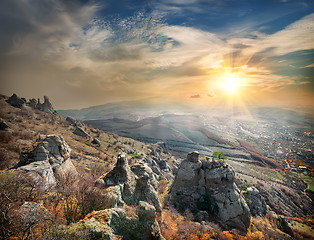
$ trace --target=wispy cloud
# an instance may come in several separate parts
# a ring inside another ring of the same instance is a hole
[[[63,95],[59,100],[59,106],[68,107],[65,103],[66,99],[75,98],[78,106],[86,106],[114,100],[153,96],[182,97],[205,96],[216,97],[218,93],[208,93],[210,82],[215,81],[216,73],[223,70],[226,55],[238,55],[233,65],[234,69],[247,65],[244,71],[247,76],[247,87],[268,91],[277,91],[287,86],[296,84],[298,79],[277,74],[265,65],[260,66],[249,62],[252,56],[260,54],[266,59],[275,56],[279,56],[296,51],[313,49],[314,29],[314,13],[273,34],[268,35],[257,31],[247,33],[248,37],[227,39],[223,39],[214,33],[191,27],[167,24],[159,10],[164,6],[183,9],[193,4],[199,8],[203,1],[193,0],[163,0],[158,2],[158,11],[147,12],[140,11],[130,17],[114,19],[110,21],[97,17],[97,13],[100,8],[98,4],[81,5],[77,3],[66,4],[58,0],[12,0],[9,5],[16,10],[6,23],[13,28],[18,22],[21,26],[10,32],[10,39],[15,42],[0,60],[5,66],[2,77],[7,82],[3,84],[7,91],[19,87],[27,90],[31,98],[33,94],[32,85],[49,95],[58,89]],[[217,1],[210,1],[214,8]],[[24,21],[16,21],[17,17]],[[22,32],[23,27],[28,30]],[[312,67],[313,63],[306,68]]]

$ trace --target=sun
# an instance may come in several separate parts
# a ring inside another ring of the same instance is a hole
[[[241,86],[239,77],[234,73],[225,73],[222,78],[219,85],[220,85],[221,89],[223,90],[225,94],[230,95],[234,95],[238,94],[239,87]]]

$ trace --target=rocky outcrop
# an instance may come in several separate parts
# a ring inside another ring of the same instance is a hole
[[[9,125],[2,119],[0,119],[0,130],[5,130],[9,128]]]
[[[19,163],[16,166],[17,169],[29,172],[38,174],[44,181],[48,186],[54,186],[56,183],[56,176],[61,177],[66,174],[77,175],[76,170],[70,158],[70,148],[64,140],[62,136],[53,135],[49,135],[42,139],[38,139],[34,146],[25,148],[22,150]]]
[[[89,137],[89,135],[84,129],[80,127],[76,127],[76,129],[72,132],[75,134],[82,137]]]
[[[70,116],[67,116],[66,119],[71,125],[78,127],[83,127],[84,125],[84,123],[78,120],[77,120],[74,118]]]
[[[44,112],[52,114],[56,114],[56,112],[53,108],[52,104],[50,102],[48,97],[46,96],[44,96],[44,103],[40,104],[40,99],[37,100],[33,98],[31,99],[27,102],[25,98],[20,98],[14,93],[10,98],[5,101],[14,107],[22,109],[24,109],[26,105],[33,109],[37,109]]]
[[[126,239],[162,239],[157,221],[156,220],[156,212],[161,213],[162,209],[161,202],[157,190],[157,182],[154,174],[150,167],[142,163],[130,167],[124,154],[119,154],[116,165],[114,169],[96,181],[96,186],[106,189],[111,199],[113,199],[111,209],[100,211],[99,214],[108,213],[108,226],[114,230],[115,234],[121,235]],[[127,208],[131,208],[136,208],[136,216],[127,216]],[[104,231],[108,231],[108,229],[105,225]],[[108,239],[116,239],[112,238],[108,237]]]
[[[233,170],[230,166],[211,159],[203,159],[200,162],[198,152],[193,152],[188,154],[187,159],[182,162],[179,168],[170,192],[172,200],[177,207],[181,210],[189,209],[195,214],[201,210],[205,211],[217,217],[222,225],[246,231],[250,223],[250,217],[251,217],[249,209],[234,181],[235,174]]]
[[[264,198],[260,193],[258,189],[254,187],[248,187],[246,192],[244,192],[244,196],[247,203],[249,207],[251,215],[256,216],[265,216],[267,212],[267,206]]]
[[[99,146],[101,145],[101,142],[96,138],[95,137],[91,143]]]
[[[10,98],[5,101],[11,105],[11,106],[22,109],[25,107],[25,101],[24,101],[20,98],[14,93]]]
[[[47,113],[51,113],[52,114],[56,112],[53,108],[51,103],[50,102],[48,97],[46,96],[44,96],[44,103],[41,104],[39,98],[37,104],[36,103],[35,108],[39,110]]]
[[[79,237],[80,232],[84,232],[86,237],[86,232],[89,234],[88,239],[106,239],[111,240],[122,239],[141,239],[146,240],[153,239],[157,240],[164,239],[161,234],[156,218],[155,209],[152,205],[141,201],[137,207],[130,214],[121,208],[112,208],[91,213],[82,220],[80,222],[72,224],[66,233],[75,237],[75,232]]]
[[[152,202],[159,213],[162,209],[161,202],[159,196],[157,192],[157,183],[153,172],[150,167],[145,164],[139,164],[132,166],[132,169],[128,164],[128,162],[124,154],[119,154],[115,168],[103,177],[97,180],[97,185],[100,185],[108,190],[113,196],[116,200],[114,203],[113,207],[128,205],[137,205],[139,201],[143,201]]]

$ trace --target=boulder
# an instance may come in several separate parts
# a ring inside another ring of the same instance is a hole
[[[152,169],[145,164],[139,164],[132,166],[132,169],[128,164],[125,154],[119,154],[116,165],[113,170],[108,173],[103,177],[99,180],[97,180],[97,185],[101,185],[107,189],[110,193],[116,196],[116,206],[121,206],[125,204],[130,205],[137,205],[141,201],[145,201],[153,203],[158,212],[161,212],[162,208],[161,203],[159,196],[157,192],[157,183]]]
[[[267,212],[267,206],[264,198],[260,193],[258,189],[254,187],[248,187],[246,192],[244,194],[245,199],[249,207],[251,215],[256,216],[265,216]]]
[[[30,99],[27,103],[28,106],[34,109],[35,109],[38,103],[36,99],[35,98],[31,98],[33,99]]]
[[[158,164],[161,170],[163,170],[167,172],[170,172],[171,170],[171,169],[166,160],[162,160],[158,162]]]
[[[11,106],[22,109],[25,107],[25,102],[14,93],[10,98],[5,101],[11,105]]]
[[[42,104],[40,103],[40,99],[38,99],[37,105],[34,107],[39,110],[47,113],[54,114],[56,112],[53,108],[51,103],[50,102],[48,97],[46,96],[44,96],[44,103]]]
[[[91,143],[99,146],[101,145],[101,142],[96,138],[95,137]]]
[[[68,174],[77,175],[76,169],[75,169],[70,158],[70,154],[71,150],[67,143],[64,140],[62,136],[53,135],[49,135],[42,139],[38,139],[36,143],[31,147],[23,148],[20,157],[19,163],[15,166],[17,169],[29,172],[36,173],[43,178],[44,182],[49,186],[52,186],[56,184],[56,175],[61,176]]]
[[[84,130],[80,127],[76,127],[76,129],[72,132],[75,134],[82,137],[89,137],[89,134]]]
[[[229,165],[218,163],[211,159],[204,159],[200,162],[198,152],[192,152],[187,155],[187,159],[182,162],[178,170],[170,190],[170,195],[173,201],[182,212],[188,209],[193,213],[196,214],[200,211],[207,211],[208,213],[217,217],[222,225],[246,231],[250,223],[250,211],[244,199],[240,194],[240,191],[234,182],[234,178],[235,174],[233,170]]]
[[[86,237],[86,233],[89,234],[88,239],[106,239],[110,240],[119,239],[141,239],[146,240],[153,239],[157,240],[164,239],[161,234],[156,218],[154,207],[145,202],[140,202],[138,207],[133,213],[127,213],[123,208],[114,208],[98,211],[87,215],[84,219],[77,223],[74,223],[68,227],[67,235],[71,235],[76,234],[77,240],[81,231]]]
[[[72,125],[78,127],[82,128],[83,126],[84,128],[84,123],[80,122],[82,121],[77,120],[74,118],[70,116],[67,116],[66,120]]]
[[[9,128],[8,124],[2,119],[0,119],[0,130],[7,130],[5,129]]]

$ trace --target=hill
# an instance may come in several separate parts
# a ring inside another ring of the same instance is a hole
[[[0,165],[2,170],[0,175],[2,207],[9,206],[11,226],[2,218],[1,231],[7,230],[16,236],[23,236],[22,228],[29,224],[36,226],[32,233],[28,227],[27,238],[48,239],[61,238],[65,239],[78,238],[79,235],[94,239],[90,232],[84,232],[84,228],[103,225],[108,216],[113,222],[115,214],[127,214],[127,218],[123,220],[138,226],[143,226],[136,220],[141,207],[129,205],[123,211],[119,210],[111,211],[109,206],[112,198],[107,188],[98,190],[94,186],[96,179],[107,179],[115,166],[117,157],[120,152],[126,153],[126,159],[132,170],[131,178],[140,179],[138,193],[135,189],[132,196],[141,196],[140,186],[146,178],[136,177],[144,171],[138,164],[143,164],[149,167],[148,172],[156,176],[159,195],[162,201],[162,214],[157,218],[161,233],[168,239],[170,235],[180,237],[188,234],[197,238],[216,238],[220,239],[245,238],[235,230],[227,230],[217,225],[217,219],[206,220],[203,224],[196,223],[189,213],[178,213],[175,209],[175,203],[168,199],[168,192],[181,161],[182,152],[176,153],[170,141],[181,143],[186,150],[186,144],[191,143],[191,151],[195,145],[202,153],[201,159],[205,159],[207,154],[215,150],[225,152],[234,150],[244,152],[248,158],[240,156],[238,158],[229,156],[224,161],[235,169],[235,184],[257,188],[264,198],[271,211],[265,217],[252,217],[250,226],[245,234],[247,239],[262,236],[267,239],[276,239],[276,236],[283,239],[289,239],[288,235],[277,229],[279,218],[285,220],[300,238],[311,232],[311,223],[307,217],[312,214],[310,192],[304,192],[307,186],[297,173],[287,173],[279,168],[271,167],[261,159],[254,161],[254,154],[261,158],[261,152],[247,142],[239,139],[229,132],[225,125],[228,119],[215,118],[216,126],[200,125],[200,118],[195,115],[187,115],[167,114],[162,116],[146,118],[139,121],[120,119],[109,119],[110,133],[72,118],[67,118],[29,106],[27,101],[23,101],[21,107],[14,107],[7,103],[8,97],[0,95],[1,121]],[[40,139],[45,139],[47,135],[62,135],[71,150],[70,157],[78,173],[78,180],[68,178],[57,183],[57,188],[50,190],[41,189],[42,183],[33,183],[28,175],[21,174],[14,167],[20,160],[24,148],[32,152],[38,141],[45,145]],[[129,138],[120,136],[113,132],[122,130],[126,133],[152,135],[152,142],[164,140],[168,143],[153,143],[143,142]],[[23,212],[26,219],[18,220],[14,214]],[[132,203],[127,193],[121,193],[128,204]],[[41,225],[31,221],[34,217],[42,220]],[[127,180],[128,186],[137,185]],[[143,208],[148,208],[145,204],[141,203]],[[301,235],[300,230],[307,232]],[[8,195],[13,205],[6,197]],[[227,129],[222,135],[223,128]],[[116,189],[115,184],[111,189]]]

